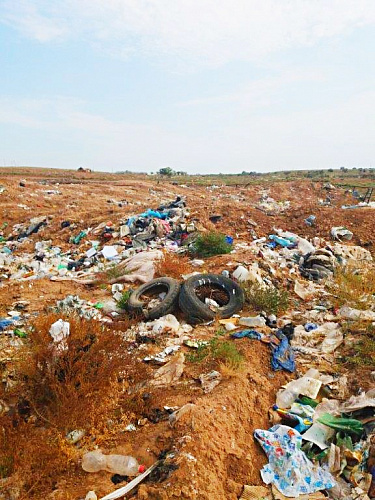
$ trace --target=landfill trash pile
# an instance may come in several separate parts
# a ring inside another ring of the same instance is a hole
[[[4,438],[0,444],[0,499],[102,499],[129,498],[142,500],[173,499],[325,499],[367,500],[375,497],[375,287],[372,236],[375,226],[370,210],[349,210],[352,196],[336,183],[277,182],[266,185],[228,186],[218,181],[208,186],[181,184],[144,178],[140,181],[108,175],[106,182],[89,171],[84,179],[41,176],[5,176],[0,191],[5,206],[0,224],[0,427]],[[224,238],[228,249],[204,256],[193,253],[198,235],[211,234]]]

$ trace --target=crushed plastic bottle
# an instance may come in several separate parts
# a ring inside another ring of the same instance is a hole
[[[244,317],[240,318],[239,323],[241,325],[250,327],[254,328],[255,327],[261,327],[266,326],[266,319],[262,316],[259,315],[255,317]]]
[[[142,465],[139,465],[138,461],[132,456],[118,455],[119,454],[104,455],[100,450],[96,450],[87,453],[83,456],[82,463],[82,468],[87,472],[98,472],[101,470],[105,470],[114,474],[118,474],[124,476],[135,476],[139,472],[144,472],[146,466]]]

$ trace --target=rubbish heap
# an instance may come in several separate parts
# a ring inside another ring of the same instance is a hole
[[[251,343],[269,352],[270,379],[282,371],[288,380],[277,392],[275,404],[269,410],[269,428],[250,428],[267,457],[267,463],[260,471],[262,481],[269,487],[245,485],[240,498],[367,500],[375,497],[375,387],[348,396],[348,377],[335,371],[339,350],[354,341],[349,332],[355,322],[375,324],[375,299],[361,296],[358,308],[349,303],[335,307],[334,287],[328,289],[336,273],[361,264],[371,273],[373,261],[370,251],[352,243],[353,233],[344,226],[332,226],[329,239],[303,237],[299,234],[274,227],[268,236],[257,237],[255,221],[250,224],[252,239],[233,243],[225,261],[190,259],[190,264],[199,271],[173,278],[169,276],[154,278],[156,265],[166,253],[189,254],[188,249],[197,232],[197,225],[190,215],[184,198],[178,196],[175,200],[131,216],[86,227],[67,220],[61,223],[66,245],[54,245],[52,238],[44,239],[53,216],[33,217],[25,224],[17,224],[7,232],[4,226],[1,239],[0,260],[1,283],[19,281],[22,286],[29,286],[28,281],[46,278],[57,282],[72,281],[88,291],[101,284],[111,296],[109,300],[83,299],[81,294],[69,294],[47,309],[58,317],[48,328],[52,358],[57,364],[69,348],[71,337],[70,316],[94,323],[103,329],[109,326],[124,344],[121,355],[135,365],[142,377],[126,380],[124,373],[117,374],[126,398],[137,397],[134,407],[149,413],[140,415],[133,409],[131,422],[121,415],[121,432],[139,436],[144,428],[164,422],[170,448],[158,456],[147,470],[133,456],[100,450],[83,428],[70,429],[64,438],[74,449],[76,461],[85,472],[92,474],[110,472],[112,483],[128,483],[102,498],[110,500],[131,492],[148,478],[152,481],[156,473],[167,479],[184,461],[194,465],[198,459],[183,450],[184,443],[194,438],[186,434],[173,441],[177,424],[203,400],[209,408],[211,393],[227,390],[230,378],[219,363],[199,369],[188,379],[186,372],[191,359],[209,358],[221,344],[227,351]],[[34,333],[26,326],[32,318],[27,312],[27,304],[17,301],[0,319],[1,340],[9,337],[16,349]],[[247,311],[252,294],[270,294],[277,303],[282,288],[290,295],[288,305],[279,316],[266,310]],[[184,404],[147,407],[153,390],[160,397],[171,388],[175,391],[191,391]],[[277,202],[264,190],[255,206],[266,215],[278,215],[290,209],[290,201]],[[312,231],[318,222],[313,214],[304,219],[304,227]],[[217,193],[216,198],[240,199],[240,195],[222,195],[216,185],[206,190]],[[89,332],[83,349],[89,350],[97,339]],[[3,377],[4,386],[13,382],[10,369]],[[122,208],[128,201],[109,199],[109,203]],[[220,214],[208,218],[213,225],[221,222]],[[9,413],[9,407],[0,400],[0,412]],[[97,498],[95,491],[89,491],[86,500]],[[212,413],[227,409],[220,403]],[[237,454],[235,443],[227,454]],[[58,195],[61,191],[49,190],[47,194]],[[2,363],[10,363],[7,351]],[[140,498],[150,498],[144,493],[140,489]],[[32,240],[31,235],[38,235],[39,241]],[[361,309],[367,299],[371,305]],[[57,372],[62,381],[65,373]],[[193,434],[193,423],[187,430]]]

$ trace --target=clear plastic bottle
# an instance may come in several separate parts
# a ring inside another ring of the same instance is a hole
[[[117,474],[125,476],[135,476],[139,472],[144,472],[145,468],[143,465],[139,465],[138,461],[132,456],[119,455],[117,454],[105,455],[98,450],[86,453],[83,457],[82,468],[87,472],[97,472],[101,470],[105,470],[114,474]]]
[[[124,476],[134,476],[143,469],[144,470],[143,466],[140,466],[138,462],[134,457],[114,454],[107,456],[107,461],[106,470],[112,473],[117,474]]]
[[[280,408],[285,409],[289,409],[298,397],[299,393],[295,390],[286,389],[284,390],[279,390],[276,397],[276,405]]]
[[[97,472],[106,468],[107,457],[100,452],[102,451],[96,450],[89,452],[84,455],[82,461],[82,468],[87,472]]]

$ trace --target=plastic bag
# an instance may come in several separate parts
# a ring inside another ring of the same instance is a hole
[[[293,349],[292,349],[286,336],[282,334],[280,336],[281,341],[279,345],[273,348],[271,363],[272,368],[276,371],[279,370],[284,369],[293,373],[296,369],[294,354]]]
[[[362,423],[358,420],[349,418],[339,417],[334,417],[328,413],[324,413],[317,421],[331,428],[359,435],[363,433],[364,428]]]
[[[313,493],[320,490],[329,489],[335,485],[335,481],[329,472],[314,464],[309,460],[301,449],[302,437],[299,432],[287,426],[281,425],[277,425],[268,430],[255,429],[254,436],[259,442],[268,457],[269,463],[262,468],[261,473],[263,481],[267,484],[273,483],[280,492],[289,497],[298,497],[299,495]]]

